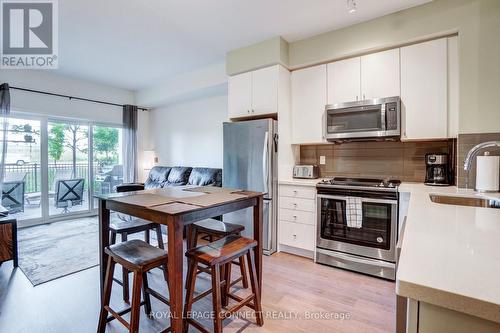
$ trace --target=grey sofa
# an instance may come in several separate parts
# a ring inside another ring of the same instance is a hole
[[[193,167],[184,167],[178,166],[174,167],[162,166],[156,166],[151,169],[145,182],[146,183],[125,183],[116,187],[117,192],[125,192],[168,187],[175,186],[195,185],[200,186],[222,186],[222,169],[215,168]],[[161,225],[163,233],[166,233],[166,226]],[[222,217],[216,217],[216,219],[222,219]],[[184,234],[187,232],[184,229]]]
[[[117,186],[117,192],[123,192],[147,189],[151,189],[175,186],[195,185],[200,186],[222,186],[222,169],[215,168],[195,167],[187,167],[177,166],[173,167],[163,166],[156,166],[151,169],[145,182],[145,183],[124,184]]]

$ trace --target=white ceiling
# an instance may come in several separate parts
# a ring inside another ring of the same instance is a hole
[[[126,0],[74,0],[59,2],[59,73],[133,90],[154,86],[184,72],[191,71],[213,63],[223,61],[227,51],[255,43],[279,35],[291,42],[323,32],[351,25],[424,3],[431,0],[357,0],[357,11],[353,14],[348,14],[346,0]]]

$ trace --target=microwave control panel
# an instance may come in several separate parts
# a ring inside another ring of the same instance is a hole
[[[397,130],[398,126],[397,104],[396,102],[395,102],[391,102],[393,103],[388,103],[385,105],[386,109],[386,129],[389,130]]]

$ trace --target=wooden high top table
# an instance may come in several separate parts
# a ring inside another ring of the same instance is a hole
[[[171,187],[159,189],[107,194],[95,196],[99,199],[99,230],[100,274],[101,300],[103,291],[105,273],[108,257],[104,250],[109,244],[110,211],[123,213],[167,226],[168,234],[168,277],[170,285],[170,308],[172,316],[171,323],[173,332],[182,333],[184,324],[182,316],[183,310],[183,261],[184,257],[183,236],[184,226],[201,220],[218,216],[243,209],[253,207],[253,237],[259,243],[254,252],[259,285],[262,286],[262,230],[263,208],[263,194],[258,192],[240,191],[209,186],[192,188]]]

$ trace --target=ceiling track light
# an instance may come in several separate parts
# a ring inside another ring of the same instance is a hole
[[[347,0],[347,6],[348,12],[352,14],[356,12],[357,8],[356,0]]]

